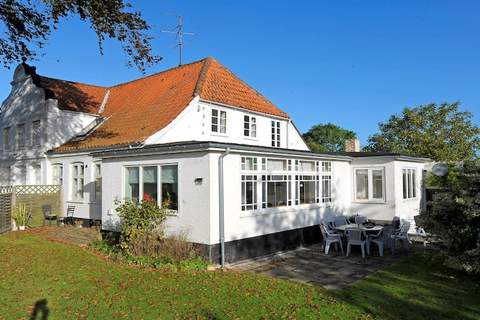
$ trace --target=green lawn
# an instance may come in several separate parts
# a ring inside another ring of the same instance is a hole
[[[125,266],[105,260],[80,247],[48,241],[40,236],[18,232],[0,236],[0,319],[29,318],[35,302],[45,299],[49,310],[49,319],[89,318],[94,319],[119,319],[123,318],[142,319],[195,318],[223,319],[242,318],[249,319],[260,318],[345,319],[373,318],[391,319],[480,319],[480,292],[478,280],[450,275],[437,264],[420,255],[412,256],[397,264],[374,274],[350,288],[338,291],[328,291],[311,286],[271,278],[251,273],[227,272],[164,273]]]

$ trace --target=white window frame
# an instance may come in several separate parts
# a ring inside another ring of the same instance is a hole
[[[320,193],[321,193],[319,181],[319,175],[309,173],[301,172],[300,171],[296,173],[295,178],[295,205],[306,205],[319,204],[320,202]],[[313,203],[300,203],[300,184],[302,181],[311,182],[315,183],[314,184],[314,199]],[[305,178],[308,177],[307,179]]]
[[[144,195],[143,192],[143,167],[157,167],[157,204],[161,207],[163,202],[162,195],[162,167],[169,166],[177,166],[177,210],[171,209],[166,210],[168,215],[178,216],[180,211],[181,205],[181,185],[180,181],[181,171],[181,166],[176,162],[171,163],[165,163],[157,164],[159,163],[147,164],[135,164],[127,165],[123,166],[122,171],[122,199],[126,200],[125,185],[127,178],[127,168],[139,168],[139,200],[141,201]]]
[[[386,203],[386,182],[385,167],[353,167],[353,196],[354,202],[369,203]],[[368,187],[367,185],[368,199],[357,199],[357,177],[356,172],[359,170],[367,170],[367,179]],[[373,171],[382,171],[382,198],[373,198]]]
[[[17,150],[20,150],[25,148],[26,146],[26,127],[25,123],[21,123],[16,125],[15,136],[15,146]],[[19,131],[20,133],[19,128],[21,128],[23,129],[22,136],[20,136]]]
[[[224,110],[213,108],[211,110],[211,124],[210,128],[212,133],[222,135],[226,135],[227,133],[227,112]],[[222,125],[222,119],[224,119],[224,123]]]
[[[63,185],[63,164],[61,163],[55,163],[53,164],[52,165],[52,184],[57,185]],[[59,175],[55,174],[55,172],[57,169],[58,171]]]
[[[258,176],[254,174],[242,174],[241,177],[241,191],[240,195],[241,201],[241,211],[254,211],[258,209]],[[252,194],[252,203],[247,203],[246,200],[246,195],[247,195],[246,191],[246,187],[248,183],[251,183],[253,187]],[[243,195],[245,192],[245,199],[243,199]]]
[[[281,208],[291,206],[293,202],[292,197],[292,178],[290,174],[261,174],[261,209],[276,208]],[[277,206],[273,206],[269,207],[267,204],[268,194],[268,184],[275,182],[285,182],[287,189],[287,196],[285,205]]]
[[[42,127],[42,121],[39,119],[38,119],[31,122],[31,135],[30,139],[32,147],[33,146],[41,146],[42,142],[43,135],[42,132],[43,132]],[[38,131],[39,132],[35,132],[34,124],[35,124],[37,123],[39,124]]]
[[[10,151],[11,147],[11,128],[10,126],[8,127],[4,127],[3,129],[2,136],[3,148],[4,152],[9,151]]]
[[[408,200],[417,199],[418,195],[417,184],[418,175],[417,173],[417,169],[413,167],[406,167],[402,168],[402,196],[403,200]],[[405,183],[404,176],[406,174],[407,185],[405,187]],[[404,191],[404,189],[406,191],[406,195]]]
[[[277,148],[281,147],[281,125],[280,121],[274,120],[272,120],[271,123],[271,146],[273,147],[277,147]]]
[[[244,171],[257,171],[258,167],[258,161],[256,157],[241,157],[241,170]],[[247,169],[247,165],[248,161],[252,161],[252,164],[253,168],[251,169]]]
[[[43,174],[42,173],[42,167],[41,163],[34,163],[30,164],[30,184],[33,185],[41,185],[42,183]],[[38,176],[39,180],[37,180],[37,172],[38,174]],[[38,172],[37,171],[38,168]]]
[[[243,135],[246,138],[256,139],[257,137],[257,125],[256,116],[244,115]]]
[[[71,169],[70,175],[71,179],[70,190],[70,200],[73,202],[83,202],[85,198],[85,163],[81,162],[75,162],[70,165],[70,171]],[[75,168],[77,168],[77,174],[75,177]],[[82,180],[83,184],[80,184],[80,180]],[[83,175],[79,173],[83,171]],[[79,169],[82,168],[82,171]]]

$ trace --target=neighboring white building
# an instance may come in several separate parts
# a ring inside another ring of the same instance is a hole
[[[336,215],[362,214],[374,220],[391,221],[394,216],[411,220],[418,212],[423,194],[422,179],[425,159],[385,153],[351,153],[319,154],[310,152],[293,122],[286,114],[212,58],[202,60],[129,82],[110,87],[101,87],[48,78],[38,75],[33,67],[21,63],[15,71],[11,93],[2,105],[0,117],[2,149],[0,167],[0,184],[62,184],[64,207],[75,205],[75,217],[102,221],[103,230],[117,231],[119,220],[115,207],[115,200],[152,198],[171,209],[167,224],[170,231],[187,231],[191,241],[200,245],[211,260],[218,259],[220,238],[225,240],[227,262],[294,247],[319,240],[320,233],[317,226],[323,219]]]

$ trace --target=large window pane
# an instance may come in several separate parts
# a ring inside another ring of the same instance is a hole
[[[332,183],[331,176],[329,175],[323,175],[322,178],[322,202],[324,203],[328,203],[332,201]]]
[[[95,165],[94,163],[94,174],[95,200],[100,201],[102,196],[102,180],[101,169],[101,165],[100,163],[96,163]]]
[[[130,168],[126,168],[125,187],[125,199],[137,202],[139,201],[139,167],[128,167]]]
[[[372,172],[372,176],[373,182],[372,180],[373,190],[373,198],[376,199],[383,199],[383,170],[373,170]]]
[[[52,168],[52,183],[55,185],[62,185],[63,183],[63,165],[61,164],[54,164]]]
[[[315,181],[300,181],[299,188],[299,194],[300,204],[308,204],[315,203]]]
[[[82,201],[84,198],[84,167],[83,163],[76,163],[72,165],[72,200],[78,201]]]
[[[242,211],[249,210],[253,210],[257,209],[257,176],[251,175],[242,175],[241,186],[241,202],[242,200],[241,207]]]
[[[156,201],[158,200],[158,196],[157,192],[158,188],[158,182],[157,167],[155,166],[150,166],[148,167],[143,167],[143,201],[147,201],[151,200]]]
[[[269,181],[267,184],[267,206],[269,207],[273,207],[286,206],[287,204],[287,181]]]
[[[366,169],[360,169],[355,171],[356,181],[356,199],[361,200],[368,200],[368,170]]]
[[[162,206],[172,210],[178,210],[178,169],[177,165],[170,165],[166,166],[161,166],[161,184]]]

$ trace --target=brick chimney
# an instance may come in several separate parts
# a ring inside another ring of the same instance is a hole
[[[345,151],[348,152],[359,152],[360,150],[360,143],[358,139],[354,138],[353,139],[349,139],[345,141]]]

